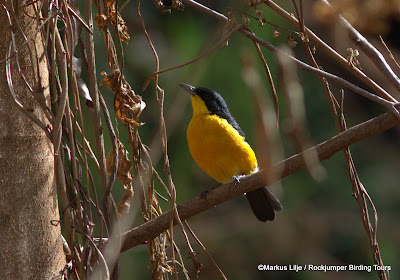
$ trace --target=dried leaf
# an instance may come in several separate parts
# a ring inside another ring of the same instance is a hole
[[[124,187],[129,185],[132,181],[133,180],[132,175],[130,172],[131,168],[132,168],[132,164],[129,158],[129,154],[122,143],[118,140],[118,163],[117,174],[116,176],[119,181],[124,185]],[[113,166],[114,164],[114,149],[112,149],[108,154],[106,160],[106,166],[107,174],[111,176]]]
[[[276,26],[274,26],[272,30],[273,34],[273,37],[276,38],[280,36],[279,28]]]
[[[349,63],[351,65],[355,67],[360,69],[361,71],[361,65],[358,59],[357,60],[357,56],[359,56],[359,51],[356,49],[348,48],[347,51],[351,53],[350,54],[347,58],[347,60]]]
[[[143,126],[143,123],[139,123],[138,120],[142,112],[146,106],[145,102],[142,100],[141,96],[135,94],[129,84],[121,73],[117,68],[112,74],[107,74],[102,71],[101,75],[105,76],[99,83],[100,86],[107,85],[114,94],[114,109],[117,116],[120,121],[125,124],[129,123],[137,127]]]
[[[118,165],[116,177],[122,184],[126,190],[126,193],[119,203],[118,202],[117,208],[119,215],[122,216],[126,215],[129,211],[131,203],[134,193],[131,183],[133,179],[132,175],[130,171],[132,167],[132,164],[129,158],[129,153],[124,146],[119,140],[118,143]],[[108,154],[106,158],[106,170],[108,175],[111,175],[114,164],[114,148]]]
[[[108,24],[110,23],[111,19],[107,16],[104,14],[97,14],[96,16],[95,14],[95,19],[97,27],[101,30],[106,29]]]
[[[117,28],[121,41],[126,43],[130,40],[130,36],[128,32],[126,24],[119,12],[116,8],[116,1],[114,0],[105,0],[106,6],[102,13],[95,16],[95,20],[97,25],[99,29],[105,30],[110,23],[117,27]]]
[[[264,10],[256,10],[256,15],[258,18],[258,23],[259,21],[258,27],[260,27],[264,26],[266,22],[265,18],[262,17],[263,11]]]
[[[130,208],[132,199],[133,199],[134,194],[133,189],[131,186],[127,191],[126,193],[118,204],[117,207],[118,215],[119,213],[120,217],[124,216],[129,213]]]
[[[288,44],[290,48],[292,48],[296,47],[297,43],[298,45],[297,41],[294,40],[292,36],[288,36]]]
[[[264,1],[260,0],[248,0],[248,4],[249,8],[251,8],[255,7],[259,5]]]
[[[264,18],[261,17],[257,20],[259,21],[258,27],[263,27],[265,25],[266,21]]]
[[[173,0],[172,3],[171,7],[174,9],[182,11],[184,10],[184,6],[182,2],[183,1],[177,0]]]
[[[302,32],[296,32],[296,34],[300,37],[301,41],[306,43],[310,41],[309,40],[308,34],[306,34]]]

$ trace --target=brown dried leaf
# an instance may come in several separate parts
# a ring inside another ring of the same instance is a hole
[[[102,30],[107,28],[107,26],[110,22],[111,21],[110,17],[109,17],[103,13],[104,14],[99,14],[95,15],[95,19],[98,29],[102,29]]]
[[[165,5],[163,1],[161,0],[153,0],[153,2],[155,5],[157,9],[159,9],[162,14],[171,14],[172,9],[174,9],[182,11],[184,10],[184,5],[181,0],[172,0],[172,1],[171,5]]]
[[[292,36],[288,36],[288,44],[290,48],[292,48],[296,47],[297,43],[298,45],[297,41],[294,40]]]
[[[146,106],[145,102],[143,102],[141,96],[135,94],[131,87],[119,70],[120,69],[116,69],[113,74],[107,74],[102,71],[101,75],[105,76],[99,83],[100,86],[107,85],[114,94],[114,109],[117,116],[120,121],[125,124],[129,123],[137,127],[143,126],[143,123],[139,123],[138,120],[143,110]]]
[[[183,1],[177,0],[173,0],[172,3],[171,7],[174,9],[176,9],[182,11],[184,10],[184,6],[182,2]]]
[[[252,8],[257,6],[261,4],[263,1],[259,0],[248,0],[248,4],[249,8]]]
[[[132,187],[128,188],[126,193],[118,204],[117,207],[118,215],[119,213],[120,217],[124,216],[129,213],[130,208],[132,199],[133,199],[134,194],[133,189]]]
[[[310,41],[309,40],[308,34],[304,34],[303,32],[296,32],[296,34],[300,37],[301,41],[306,43]]]
[[[96,23],[99,29],[105,30],[110,23],[117,26],[117,28],[121,41],[126,43],[130,40],[130,36],[128,32],[126,24],[119,12],[117,11],[116,6],[116,1],[114,0],[105,0],[106,6],[104,10],[101,14],[96,14],[95,19]]]
[[[117,174],[116,176],[119,181],[123,184],[125,188],[133,181],[132,174],[131,175],[130,171],[132,167],[132,164],[129,158],[129,153],[125,148],[123,144],[119,141],[118,142],[118,163]],[[107,174],[111,176],[113,166],[114,164],[114,149],[112,149],[108,154],[106,160],[106,166]]]
[[[274,26],[272,30],[273,34],[273,37],[276,38],[280,36],[279,28],[276,26]]]
[[[105,76],[99,83],[100,87],[101,86],[107,85],[110,90],[115,94],[115,93],[117,90],[116,84],[117,80],[116,75],[120,74],[120,72],[118,69],[118,73],[116,70],[115,72],[111,74],[107,74],[106,72],[102,71],[100,75]]]
[[[124,188],[126,189],[126,193],[117,206],[118,215],[122,216],[126,215],[129,211],[131,203],[134,193],[131,183],[133,179],[132,175],[130,171],[132,167],[132,164],[129,158],[129,153],[124,146],[119,140],[118,143],[118,165],[116,177],[122,183]],[[106,170],[108,175],[111,175],[114,163],[115,158],[114,157],[114,148],[108,154],[106,158]]]
[[[258,20],[259,22],[258,27],[262,27],[266,24],[266,20],[264,18],[260,17]]]
[[[353,66],[360,69],[361,71],[361,65],[358,59],[357,60],[357,56],[359,56],[359,51],[356,49],[348,48],[347,51],[351,53],[350,54],[347,58],[348,63]]]

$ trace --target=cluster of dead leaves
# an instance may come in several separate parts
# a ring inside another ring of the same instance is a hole
[[[108,74],[104,72],[100,73],[105,77],[99,82],[100,86],[107,85],[114,94],[114,107],[116,115],[121,122],[125,124],[129,123],[137,127],[138,127],[144,124],[138,122],[139,117],[146,105],[142,99],[140,95],[136,95],[129,84],[121,73],[119,69],[115,69],[114,73]]]
[[[114,0],[106,0],[105,3],[106,5],[104,11],[103,11],[95,16],[95,20],[97,25],[99,29],[103,29],[103,30],[107,29],[108,24],[112,23],[112,25],[117,27],[117,30],[120,37],[121,41],[126,43],[130,40],[130,36],[125,22],[116,7],[116,1]]]

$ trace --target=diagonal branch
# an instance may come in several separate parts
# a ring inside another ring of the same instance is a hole
[[[349,89],[354,92],[379,104],[385,107],[388,111],[393,112],[400,120],[400,113],[397,109],[395,105],[397,105],[397,101],[389,101],[381,97],[359,87],[342,78],[335,75],[309,65],[294,57],[289,55],[280,49],[261,38],[255,35],[255,34],[243,27],[238,29],[238,31],[248,38],[262,46],[266,48],[275,54],[281,54],[287,56],[292,60],[295,65],[301,69],[312,73],[317,74],[329,80],[333,81],[342,86]],[[227,22],[228,18],[222,14],[219,13],[193,0],[184,0],[185,4],[189,5],[221,21]]]
[[[349,33],[349,38],[354,42],[357,47],[366,54],[379,70],[392,84],[400,92],[400,80],[392,69],[386,61],[383,55],[363,36],[341,15],[337,14],[337,16],[341,24],[346,28]],[[329,7],[331,7],[330,3],[326,0],[322,0],[320,1]]]
[[[341,65],[357,77],[369,87],[378,95],[387,100],[395,102],[396,100],[386,91],[358,68],[352,65],[340,54],[321,39],[309,29],[304,26],[304,32],[316,45],[320,49],[331,57]],[[300,29],[302,28],[298,20],[285,10],[272,1],[268,0],[263,3],[268,6],[272,10],[294,26]]]
[[[269,176],[268,181],[272,183],[293,173],[306,167],[304,160],[304,154],[311,151],[316,152],[320,161],[326,160],[338,152],[351,145],[369,137],[378,134],[395,126],[400,124],[399,120],[392,113],[386,113],[351,128],[326,141],[319,144],[303,152],[286,159],[272,166],[272,172],[262,171],[253,174],[242,179],[240,184],[236,184],[232,182],[225,184],[211,190],[207,194],[207,199],[204,199],[199,196],[177,206],[177,210],[182,221],[187,219],[232,198],[264,186],[266,177]],[[123,243],[121,251],[125,251],[131,248],[144,243],[160,234],[169,228],[171,211],[169,211],[154,219],[126,232],[122,236]],[[275,174],[273,179],[269,174]]]

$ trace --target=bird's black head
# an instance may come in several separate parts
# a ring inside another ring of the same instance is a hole
[[[186,84],[180,84],[181,87],[192,95],[200,97],[204,102],[208,110],[211,114],[217,114],[217,112],[226,111],[224,112],[229,112],[227,105],[223,98],[222,98],[220,94],[213,90],[207,88],[201,87],[194,87],[190,85]]]
[[[212,114],[216,114],[217,112],[224,111],[228,111],[229,113],[227,105],[225,101],[220,94],[213,90],[207,88],[201,87],[196,87],[193,92],[194,94],[199,96],[204,102],[207,108],[210,112]]]
[[[216,115],[223,119],[226,119],[230,125],[236,129],[241,136],[245,137],[243,132],[232,116],[225,101],[220,94],[213,90],[207,88],[201,87],[194,87],[190,85],[186,84],[179,84],[183,89],[188,92],[193,96],[198,96],[203,101],[211,115]],[[198,105],[199,104],[192,99],[192,102],[194,113]]]

